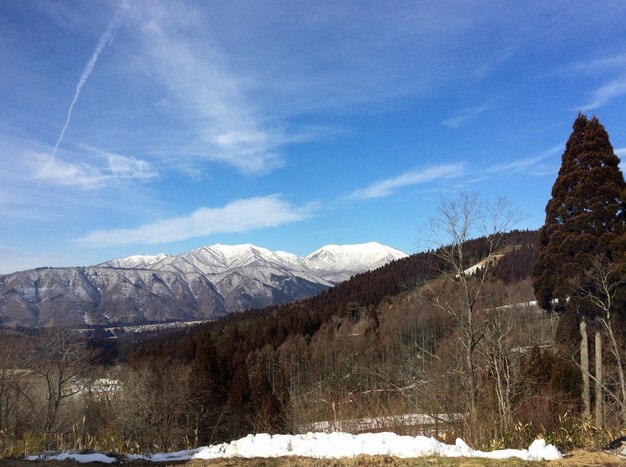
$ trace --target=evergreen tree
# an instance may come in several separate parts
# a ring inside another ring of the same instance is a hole
[[[622,261],[625,230],[625,200],[626,186],[623,175],[619,167],[620,160],[614,153],[607,132],[595,116],[590,121],[584,114],[579,114],[575,121],[562,158],[562,164],[552,190],[552,197],[546,205],[546,221],[539,234],[540,245],[538,258],[533,270],[535,295],[542,308],[564,311],[571,289],[568,281],[587,268],[593,256],[603,256],[613,263]],[[580,302],[570,299],[569,309],[577,307],[580,313]],[[576,322],[573,313],[567,313],[569,321]]]

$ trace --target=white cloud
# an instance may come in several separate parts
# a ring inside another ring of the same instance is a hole
[[[13,232],[18,235],[19,229],[32,230],[33,222],[45,222],[49,225],[54,222],[63,227],[66,221],[74,223],[78,220],[88,223],[104,216],[135,216],[143,219],[153,218],[162,212],[163,205],[155,195],[154,185],[146,183],[151,181],[146,174],[158,174],[155,168],[146,168],[141,162],[138,169],[124,168],[117,158],[110,164],[106,152],[82,146],[72,149],[61,148],[59,157],[49,161],[50,146],[33,139],[23,139],[0,132],[0,208],[5,218],[10,218],[13,224],[6,233]],[[101,191],[106,187],[106,197]]]
[[[537,155],[504,163],[493,165],[486,170],[486,173],[491,175],[496,174],[515,173],[529,171],[533,169],[539,169],[538,174],[552,173],[552,170],[547,171],[546,167],[541,163],[546,159],[562,152],[564,147],[561,143],[544,151]]]
[[[104,175],[101,170],[89,164],[85,164],[68,162],[62,160],[57,157],[51,158],[47,153],[30,153],[29,162],[33,165],[34,179],[41,183],[46,183],[63,186],[73,186],[85,189],[95,189],[103,187],[108,177]]]
[[[443,121],[442,125],[455,129],[459,128],[472,120],[476,118],[481,114],[489,108],[483,105],[483,107],[479,107],[463,109],[457,112],[451,117]]]
[[[313,215],[313,206],[297,207],[282,199],[280,195],[271,195],[233,201],[221,208],[214,208],[202,207],[187,215],[160,220],[129,229],[103,230],[94,231],[76,240],[80,244],[93,247],[105,247],[135,244],[148,244],[165,243],[222,233],[236,233],[272,227],[303,220]]]
[[[146,180],[154,178],[158,176],[158,171],[150,164],[148,162],[131,157],[127,157],[110,153],[107,158],[108,158],[109,169],[113,177],[120,178],[129,179],[129,178]]]
[[[607,104],[611,101],[626,94],[626,76],[610,82],[593,91],[592,96],[589,102],[581,107],[582,111],[594,110]]]
[[[454,164],[448,164],[432,166],[418,171],[410,171],[396,177],[376,182],[364,188],[356,190],[346,197],[347,200],[358,200],[379,198],[389,196],[399,189],[405,187],[429,182],[442,179],[447,179],[459,176],[465,171],[463,162]]]
[[[84,144],[78,144],[79,148],[99,156],[107,161],[107,166],[104,170],[109,174],[111,178],[148,180],[159,177],[159,172],[155,166],[144,160],[126,156],[106,151]]]
[[[91,190],[101,188],[117,180],[124,179],[130,179],[147,180],[156,178],[159,174],[157,169],[146,161],[100,150],[86,145],[79,145],[80,148],[98,156],[102,160],[100,164],[81,162],[66,161],[58,157],[51,158],[48,154],[42,152],[28,151],[23,152],[23,158],[34,174],[33,178],[39,182],[62,186],[71,186]]]

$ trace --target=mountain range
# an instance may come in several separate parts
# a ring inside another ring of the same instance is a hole
[[[235,311],[289,302],[312,296],[358,273],[377,268],[408,255],[398,250],[373,242],[359,245],[327,245],[304,257],[281,251],[272,251],[249,244],[232,246],[218,245],[204,247],[178,255],[133,256],[118,258],[93,266],[86,267],[40,268],[0,276],[0,327],[27,327],[141,324],[159,322],[213,319]]]

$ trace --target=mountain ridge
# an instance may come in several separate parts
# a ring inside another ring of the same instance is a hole
[[[136,324],[177,320],[181,321],[211,319],[237,311],[283,303],[312,296],[358,273],[377,268],[391,261],[407,257],[405,253],[375,242],[359,245],[326,245],[304,258],[285,252],[274,252],[251,244],[206,246],[178,255],[134,255],[123,258],[117,258],[93,266],[61,268],[39,268],[0,276],[0,326],[10,327],[82,326],[87,325]]]
[[[114,259],[95,265],[99,267],[113,267],[125,269],[147,269],[190,273],[194,272],[208,275],[221,274],[237,268],[249,266],[257,261],[264,261],[277,267],[297,272],[309,280],[330,285],[346,280],[354,274],[379,267],[393,260],[404,258],[408,255],[401,251],[376,242],[363,243],[365,244],[342,245],[328,244],[305,256],[300,256],[284,251],[274,251],[251,244],[228,245],[218,244],[202,247],[176,255],[161,253],[157,255],[136,255]]]

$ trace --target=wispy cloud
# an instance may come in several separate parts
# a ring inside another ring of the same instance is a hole
[[[34,139],[25,139],[5,134],[0,129],[0,210],[5,216],[13,219],[14,224],[4,232],[18,232],[20,227],[30,231],[34,222],[45,222],[48,226],[56,222],[61,232],[67,221],[77,222],[81,221],[88,225],[106,216],[128,216],[141,219],[154,218],[163,212],[164,204],[155,195],[155,185],[151,182],[159,176],[157,168],[144,161],[118,154],[109,161],[108,152],[82,145],[69,149],[63,148],[59,150],[59,156],[44,170],[51,146]],[[39,192],[34,189],[40,183]],[[102,188],[107,188],[104,196]]]
[[[411,171],[395,177],[376,182],[367,187],[356,190],[346,197],[345,199],[350,201],[359,200],[380,198],[388,196],[400,189],[405,187],[434,181],[436,180],[447,179],[459,176],[464,173],[465,168],[463,163],[455,163],[432,166],[418,171]]]
[[[158,16],[147,21],[141,26],[141,36],[146,52],[144,59],[146,65],[145,72],[165,86],[173,105],[170,110],[185,123],[186,130],[189,134],[188,141],[174,150],[181,158],[195,162],[202,161],[215,161],[230,165],[247,174],[257,174],[267,172],[283,164],[282,147],[293,141],[283,127],[256,105],[248,93],[246,78],[236,73],[226,65],[227,60],[209,40],[204,40],[201,47],[185,33],[185,29],[191,26],[184,19],[185,28],[180,27],[179,18],[173,21],[162,12]]]
[[[546,172],[547,167],[542,163],[548,158],[562,152],[564,147],[563,144],[559,144],[548,149],[538,154],[533,156],[499,164],[493,165],[486,169],[485,173],[490,175],[501,174],[506,174],[523,172],[527,172],[531,171],[538,175],[548,173],[552,173],[552,170]]]
[[[569,66],[564,67],[547,76],[560,75],[572,76],[594,74],[600,72],[605,72],[608,70],[622,69],[626,68],[626,53],[620,52],[620,53],[599,58],[595,58],[587,61],[580,61]]]
[[[233,201],[223,207],[217,208],[202,207],[187,215],[160,220],[134,228],[110,230],[101,230],[93,231],[75,241],[81,245],[93,247],[105,247],[135,244],[150,244],[165,243],[222,233],[237,233],[272,227],[303,220],[313,215],[314,208],[310,206],[295,206],[284,200],[279,194]]]
[[[459,128],[464,125],[468,123],[472,120],[476,118],[481,114],[488,109],[487,105],[482,107],[476,107],[463,109],[457,112],[449,118],[440,123],[444,126],[455,129]]]
[[[461,53],[451,44],[457,44],[484,20],[482,12],[472,8],[460,8],[442,4],[431,8],[400,7],[391,11],[383,6],[372,6],[373,11],[364,12],[358,3],[346,2],[338,7],[311,1],[285,24],[282,15],[274,16],[272,5],[261,6],[253,2],[243,7],[221,6],[218,16],[209,8],[189,8],[182,2],[155,2],[148,8],[135,8],[131,15],[139,49],[137,62],[151,82],[162,86],[163,96],[175,121],[159,150],[175,155],[183,172],[210,162],[225,164],[247,174],[263,174],[285,164],[289,145],[302,139],[315,140],[319,135],[301,131],[300,124],[311,116],[360,112],[366,106],[373,108],[405,96],[423,96],[461,76],[466,80],[468,64],[488,62],[472,79],[479,79],[512,55],[510,48],[494,53]],[[461,127],[486,109],[473,108],[449,121],[451,127]],[[183,144],[170,144],[174,138]],[[344,28],[348,18],[352,27]]]
[[[604,106],[613,100],[626,94],[626,75],[605,84],[592,92],[591,98],[587,104],[581,106],[580,110],[585,111],[593,110]]]
[[[592,76],[595,78],[601,77],[605,80],[608,75],[613,80],[607,81],[602,85],[593,90],[587,102],[574,110],[590,111],[605,106],[613,100],[626,94],[626,53],[623,49],[612,54],[594,58],[587,60],[582,60],[557,70],[547,75],[550,78],[556,75],[560,75],[573,77],[582,76]]]
[[[508,46],[501,50],[488,55],[483,63],[479,64],[474,73],[478,78],[483,78],[491,73],[495,69],[499,67],[503,64],[508,61],[515,56],[515,52],[512,47]]]

